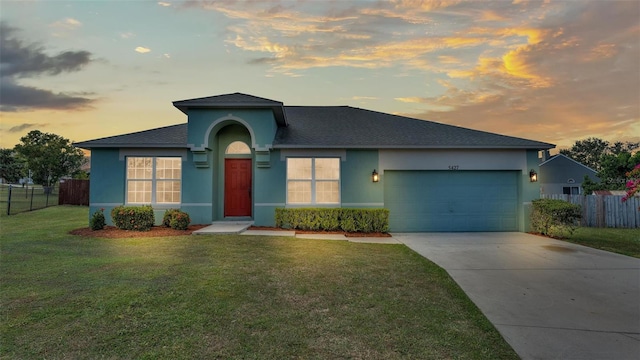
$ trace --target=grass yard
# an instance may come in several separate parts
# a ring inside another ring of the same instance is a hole
[[[594,248],[608,251],[630,256],[640,258],[640,229],[595,228],[581,227],[576,230],[568,239],[563,240]]]
[[[367,359],[409,358],[420,359],[518,359],[516,355],[495,329],[444,271],[402,245],[378,245],[328,241],[246,236],[195,236],[119,239],[80,238],[66,234],[70,229],[87,226],[88,208],[64,206],[45,209],[1,218],[0,305],[0,357],[15,359],[39,358],[180,359],[204,358],[281,359],[289,358],[322,359],[354,358]]]

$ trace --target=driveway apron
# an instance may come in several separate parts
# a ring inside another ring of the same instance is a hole
[[[640,259],[624,256],[569,243],[524,233],[407,233],[392,235],[398,240],[446,270],[497,329],[522,359],[640,359]]]

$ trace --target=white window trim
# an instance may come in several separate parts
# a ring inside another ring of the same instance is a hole
[[[182,158],[177,156],[127,156],[125,163],[125,204],[138,205],[144,204],[163,205],[172,205],[181,204],[182,196],[182,178],[176,179],[157,179],[156,174],[157,158],[169,158],[180,159],[181,163],[182,163]],[[128,166],[128,162],[129,158],[152,158],[152,175],[151,179],[129,179],[128,174],[129,167]],[[156,191],[157,193],[157,184],[160,180],[161,182],[176,181],[180,182],[180,202],[157,202]],[[130,180],[132,182],[151,182],[151,202],[128,202],[129,184]],[[182,174],[182,165],[181,166],[181,176]]]
[[[340,161],[338,161],[338,179],[323,179],[317,180],[315,174],[315,159],[336,159],[340,160],[340,157],[306,157],[287,157],[285,168],[286,174],[286,187],[285,191],[286,195],[286,207],[303,207],[307,206],[324,207],[331,207],[340,206],[341,202],[341,178],[342,178]],[[311,202],[307,203],[289,203],[289,195],[288,186],[289,182],[311,182]],[[288,167],[289,166],[288,159],[311,159],[311,179],[288,179]],[[316,196],[316,182],[338,182],[338,201],[334,203],[317,203]]]

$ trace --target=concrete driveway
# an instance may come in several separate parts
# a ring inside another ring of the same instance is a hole
[[[393,234],[393,237],[446,270],[494,325],[522,359],[640,359],[640,260],[551,239],[523,233],[421,233],[417,234]]]

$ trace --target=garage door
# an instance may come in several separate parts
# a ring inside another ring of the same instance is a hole
[[[517,231],[518,195],[518,171],[384,171],[384,197],[385,207],[390,210],[390,231],[402,232],[499,231]]]

